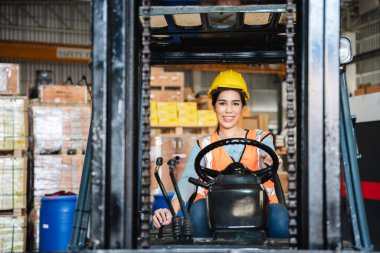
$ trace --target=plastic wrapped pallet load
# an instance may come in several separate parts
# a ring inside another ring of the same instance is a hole
[[[89,129],[91,114],[91,107],[88,105],[79,105],[75,106],[52,104],[36,104],[31,106],[33,130],[34,148],[34,154],[52,154],[56,153],[65,154],[69,150],[75,150],[84,151],[86,146]]]
[[[27,98],[23,97],[0,97],[0,150],[26,150],[28,147],[28,135],[27,114],[28,102]]]
[[[27,161],[26,157],[0,157],[0,210],[7,210],[22,209],[26,208],[26,177]]]
[[[26,226],[26,220],[25,216],[10,216],[0,216],[0,252],[25,252],[25,248]]]

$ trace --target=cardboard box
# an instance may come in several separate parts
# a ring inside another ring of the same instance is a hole
[[[178,103],[177,104],[177,110],[180,111],[188,111],[193,112],[197,111],[197,106],[196,102],[180,102]]]
[[[174,188],[172,183],[170,179],[169,169],[167,164],[168,160],[175,156],[179,156],[181,160],[175,171],[175,177],[178,182],[184,170],[188,160],[190,154],[193,147],[196,143],[197,138],[196,135],[187,135],[179,137],[171,136],[164,136],[160,135],[158,136],[152,137],[151,142],[151,184],[152,194],[160,192],[156,179],[154,175],[155,163],[157,157],[163,157],[163,165],[158,172],[167,192],[173,192]]]
[[[149,120],[150,118],[150,126],[158,126],[158,117],[156,116],[150,116]]]
[[[179,117],[178,120],[178,126],[197,126],[198,124],[198,119],[195,115],[195,117],[190,117],[192,118],[186,117]]]
[[[192,87],[184,87],[184,101],[187,102],[196,102],[196,96],[194,92],[193,91]]]
[[[0,210],[7,210],[22,209],[26,208],[26,197],[27,189],[26,185],[27,169],[27,157],[0,157]]]
[[[182,87],[182,91],[183,90],[184,82],[184,73],[182,72],[162,72],[160,73],[153,73],[151,76],[151,85],[154,86],[158,85],[160,86],[169,87],[171,86],[176,87],[174,86]]]
[[[177,115],[160,115],[158,118],[158,125],[161,126],[177,126],[178,124],[178,120]]]
[[[258,119],[255,117],[243,117],[242,120],[242,128],[245,129],[250,130],[257,129],[259,126]]]
[[[25,97],[0,97],[0,150],[27,150],[28,146],[28,99]]]
[[[151,74],[151,92],[150,99],[159,102],[184,102],[184,72],[156,72]]]
[[[19,78],[20,80],[19,73],[19,66],[18,64],[14,64],[0,63],[0,94],[15,95],[21,94],[20,93],[20,83]]]
[[[355,96],[364,95],[366,94],[366,88],[358,88],[360,89],[356,89],[354,92],[354,94]]]
[[[157,111],[163,111],[161,110],[168,111],[177,111],[177,103],[175,102],[157,102]]]
[[[250,112],[248,106],[244,106],[246,107],[243,107],[242,116],[243,117],[250,117]]]
[[[369,93],[373,93],[380,92],[380,84],[376,85],[373,85],[367,86],[366,91],[367,95]]]
[[[217,125],[217,120],[215,112],[212,110],[198,110],[198,125],[201,126],[213,126]]]
[[[151,75],[153,76],[164,72],[164,68],[162,67],[151,67]]]
[[[155,90],[151,90],[150,99],[154,101],[161,102],[182,102],[183,100],[183,94],[181,90],[175,91],[167,91]]]
[[[267,114],[259,114],[256,116],[258,120],[258,128],[262,130],[268,131],[269,130],[268,125],[269,127],[269,115]]]
[[[211,99],[206,95],[202,95],[200,96],[196,99],[197,103],[197,108],[200,110],[212,110],[213,108]]]
[[[88,103],[88,92],[86,86],[70,85],[43,85],[39,87],[39,94],[41,102],[48,103]]]

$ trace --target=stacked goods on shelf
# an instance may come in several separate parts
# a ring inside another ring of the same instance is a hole
[[[178,116],[178,125],[181,126],[197,126],[198,124],[198,119],[197,104],[194,102],[178,102],[177,106]]]
[[[151,84],[151,94],[150,99],[159,102],[184,102],[184,72],[166,72],[161,68],[152,68],[150,84]]]
[[[27,157],[21,157],[1,156],[0,159],[0,211],[14,210],[17,209],[21,210],[26,208],[26,187],[27,165]]]
[[[32,127],[34,166],[34,185],[33,200],[34,208],[30,218],[33,222],[34,230],[35,246],[38,247],[39,233],[39,215],[41,203],[41,198],[48,194],[56,193],[60,191],[71,192],[78,194],[79,190],[83,167],[85,150],[87,142],[91,117],[91,107],[88,103],[87,90],[85,86],[63,85],[43,85],[39,88],[40,102],[36,101],[30,105],[30,114]]]
[[[242,128],[247,129],[261,129],[267,131],[269,130],[269,115],[264,113],[260,114],[258,114],[254,116],[246,116],[244,114],[240,123]],[[248,114],[249,115],[249,111]]]
[[[22,216],[2,215],[0,218],[0,252],[25,252],[26,230],[26,217]]]
[[[156,102],[152,100],[150,100],[150,125],[153,126],[158,126],[158,119],[157,106],[157,102]]]
[[[35,155],[52,154],[67,154],[73,153],[82,154],[85,150],[89,128],[91,111],[90,105],[86,104],[67,105],[63,104],[44,104],[36,103],[31,106],[31,113],[33,129],[33,136],[34,144],[33,151]]]
[[[1,96],[0,99],[0,150],[2,151],[23,150],[27,150],[28,144],[28,132],[27,115],[28,99],[25,97]]]
[[[178,181],[182,174],[184,170],[190,154],[193,147],[197,139],[197,135],[170,136],[165,136],[161,135],[152,137],[151,142],[151,184],[152,194],[160,192],[157,182],[154,176],[154,170],[156,166],[155,162],[157,157],[163,157],[163,165],[159,171],[160,177],[165,187],[168,192],[173,192],[174,190],[169,174],[169,169],[167,164],[168,160],[176,156],[180,156],[180,162],[177,166],[175,173],[175,176]]]
[[[212,110],[198,110],[198,125],[201,126],[216,126],[217,124],[217,120],[215,112]]]
[[[174,126],[193,127],[200,127],[209,126],[214,127],[217,123],[215,112],[212,110],[197,110],[197,104],[194,102],[159,102],[151,101],[151,109],[150,120],[151,126],[176,127]]]
[[[196,99],[196,94],[194,92],[192,87],[185,87],[184,90],[184,101],[187,102],[197,102]]]
[[[157,107],[158,125],[161,126],[177,126],[178,124],[177,107],[177,103],[175,102],[157,102]]]
[[[27,160],[26,153],[28,146],[28,125],[27,118],[28,98],[20,96],[19,65],[15,64],[6,64],[0,63],[0,163],[0,252],[21,252],[25,251],[26,222],[26,199],[27,191],[26,187],[27,177]]]

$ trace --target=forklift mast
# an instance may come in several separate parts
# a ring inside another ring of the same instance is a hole
[[[290,33],[285,24],[279,23],[281,15],[294,5],[296,10],[295,49],[293,72],[286,81],[293,82],[295,87],[296,114],[294,120],[296,136],[293,165],[290,181],[294,190],[293,201],[290,216],[294,218],[289,225],[295,229],[295,247],[299,249],[322,250],[341,250],[340,189],[340,138],[339,131],[340,113],[339,60],[340,0],[328,0],[270,1],[241,1],[249,3],[237,6],[184,5],[161,6],[165,1],[148,1],[104,0],[92,0],[93,18],[93,110],[91,130],[91,155],[90,160],[91,172],[89,192],[90,200],[90,236],[93,249],[128,249],[149,248],[150,182],[149,168],[150,164],[149,148],[150,136],[149,119],[150,65],[223,64],[289,63],[286,32]],[[176,25],[174,18],[175,14],[198,14],[202,22],[200,26],[185,29]],[[211,13],[235,13],[235,25],[219,28],[212,25],[209,18]],[[244,24],[244,13],[270,13],[269,23],[262,26],[248,26]],[[160,28],[150,28],[150,16],[163,16],[168,25]],[[166,1],[173,3],[182,1]],[[192,252],[191,247],[186,250]]]

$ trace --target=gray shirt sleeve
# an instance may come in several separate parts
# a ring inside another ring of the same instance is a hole
[[[178,182],[178,187],[182,198],[183,198],[184,202],[187,202],[196,189],[196,186],[188,182],[188,179],[191,177],[198,179],[199,178],[194,168],[194,161],[200,150],[200,147],[196,143],[193,147],[183,173],[179,181]],[[173,199],[177,198],[177,197],[176,193],[173,197]]]

